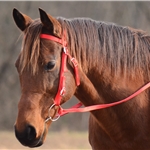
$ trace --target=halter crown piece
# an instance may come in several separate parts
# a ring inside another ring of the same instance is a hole
[[[145,85],[138,90],[136,91],[131,95],[124,99],[120,100],[119,101],[107,104],[102,104],[90,106],[82,108],[78,108],[82,106],[82,104],[81,102],[77,104],[69,109],[64,109],[60,106],[62,97],[65,93],[65,78],[64,73],[66,70],[66,63],[67,57],[70,59],[73,65],[74,69],[76,85],[79,86],[80,84],[80,80],[78,70],[78,64],[76,59],[69,54],[67,46],[67,43],[65,39],[66,37],[66,33],[65,31],[62,39],[46,34],[41,34],[40,37],[41,38],[53,41],[58,43],[62,45],[63,47],[62,58],[61,62],[61,66],[59,82],[58,90],[54,100],[54,103],[51,107],[50,105],[49,112],[55,106],[59,106],[59,110],[57,116],[56,114],[56,118],[52,118],[49,114],[49,117],[44,121],[46,122],[50,120],[52,121],[56,121],[59,117],[69,113],[78,112],[87,112],[95,110],[102,109],[118,105],[119,104],[126,102],[130,100],[144,91],[148,88],[150,87],[150,82]]]

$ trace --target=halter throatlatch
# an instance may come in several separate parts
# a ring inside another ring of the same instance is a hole
[[[45,122],[50,121],[48,120],[54,121],[58,120],[59,117],[69,113],[78,112],[87,112],[95,110],[102,109],[118,105],[119,104],[126,102],[130,100],[138,95],[144,91],[148,88],[150,87],[150,82],[145,85],[128,97],[119,101],[108,104],[102,104],[90,106],[82,108],[78,108],[82,106],[82,103],[79,103],[69,109],[63,109],[60,105],[62,97],[65,93],[65,78],[64,73],[66,70],[66,63],[67,57],[70,59],[73,65],[74,69],[76,85],[79,86],[80,84],[80,82],[78,70],[78,64],[75,58],[74,58],[69,54],[67,46],[67,43],[65,39],[66,33],[62,36],[64,37],[61,39],[58,38],[50,35],[45,34],[41,34],[40,37],[41,38],[51,40],[60,44],[63,46],[62,56],[61,67],[60,73],[59,84],[58,90],[54,100],[54,102],[51,107],[50,105],[49,111],[49,115],[51,110],[51,109],[56,106],[60,106],[59,107],[58,113],[55,118],[52,118],[50,115],[45,121]]]

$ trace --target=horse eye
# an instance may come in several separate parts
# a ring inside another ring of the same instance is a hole
[[[52,61],[48,62],[45,66],[45,70],[49,71],[49,70],[53,69],[55,65],[55,61]]]

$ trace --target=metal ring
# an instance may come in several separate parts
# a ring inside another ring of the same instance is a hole
[[[48,113],[49,117],[44,121],[47,122],[50,120],[53,122],[58,120],[60,118],[60,114],[56,114],[58,115],[54,118],[53,119],[50,115],[50,111],[55,105],[55,103],[51,105],[48,111]]]

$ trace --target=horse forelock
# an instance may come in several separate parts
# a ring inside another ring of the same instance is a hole
[[[35,20],[29,25],[29,26],[24,33],[22,48],[20,56],[19,69],[20,67],[21,73],[22,73],[24,69],[26,69],[30,70],[32,74],[35,74],[38,70],[38,62],[40,54],[40,36],[42,28],[42,25],[39,19]]]

